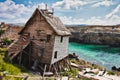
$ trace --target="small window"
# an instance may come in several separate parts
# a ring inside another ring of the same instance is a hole
[[[54,58],[57,58],[57,53],[59,52],[55,51]]]
[[[37,32],[37,36],[40,36],[40,32],[42,32],[40,30],[36,30]]]
[[[46,41],[44,39],[40,39],[40,41]]]
[[[62,44],[63,40],[63,36],[61,36],[61,39],[60,41]]]
[[[38,49],[38,56],[40,57],[44,52],[44,48],[40,48],[42,49]]]
[[[51,38],[51,35],[47,35],[47,42],[49,42]]]

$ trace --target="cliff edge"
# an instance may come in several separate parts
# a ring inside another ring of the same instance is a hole
[[[70,27],[66,27],[71,31],[72,35],[70,38],[70,41],[75,42],[83,43],[92,44],[96,44],[107,45],[116,46],[120,46],[120,26],[76,26],[78,27],[72,26],[68,26]]]

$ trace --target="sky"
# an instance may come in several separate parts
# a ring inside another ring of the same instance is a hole
[[[26,23],[28,19],[29,19],[36,8],[38,8],[38,4],[40,9],[44,9],[46,4],[48,5],[48,9],[50,9],[54,8],[54,16],[56,16],[60,18],[64,24],[79,24],[96,25],[115,25],[120,24],[120,0],[0,0],[0,22],[13,23]]]

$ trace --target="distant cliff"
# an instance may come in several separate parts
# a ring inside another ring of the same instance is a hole
[[[83,26],[77,27],[79,26],[75,27],[76,26],[71,27],[67,26],[67,28],[71,31],[72,35],[70,38],[70,41],[78,42],[82,43],[93,44],[102,44],[116,46],[120,46],[120,26]]]

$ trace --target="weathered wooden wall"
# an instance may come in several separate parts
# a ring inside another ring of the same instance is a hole
[[[55,34],[53,30],[43,17],[39,15],[41,13],[37,12],[33,18],[29,21],[26,28],[23,32],[22,34],[23,36],[25,32],[26,35],[26,33],[30,33],[30,37],[32,40],[32,56],[37,59],[39,59],[41,63],[46,63],[50,64],[51,63],[52,55],[53,48],[54,44],[54,36]],[[47,40],[47,35],[51,35],[50,41],[48,43]]]
[[[55,36],[54,49],[52,55],[53,53],[52,58],[52,63],[51,61],[52,64],[64,58],[68,55],[68,46],[69,40],[69,36],[63,36],[63,41],[61,43],[60,39],[61,41],[61,36]],[[56,50],[57,52],[57,58],[54,58],[55,54]]]

